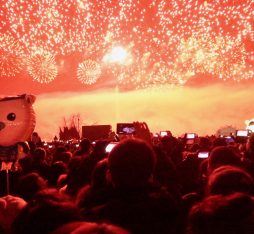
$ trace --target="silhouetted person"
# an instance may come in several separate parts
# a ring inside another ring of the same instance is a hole
[[[107,154],[106,155],[105,149],[108,143],[107,141],[97,141],[92,152],[85,156],[82,156],[80,161],[79,164],[75,170],[75,173],[73,173],[69,174],[69,180],[67,188],[67,192],[72,196],[75,197],[80,189],[84,186],[90,184],[93,171],[97,163],[101,160],[105,158]]]
[[[235,193],[227,196],[219,195],[211,196],[207,198],[201,202],[195,205],[191,210],[188,220],[189,221],[187,230],[186,234],[248,234],[253,233],[254,227],[254,207],[253,198],[248,195],[239,193]]]
[[[72,153],[68,151],[64,151],[66,152],[58,152],[58,153],[53,155],[53,163],[60,161],[64,163],[66,166],[69,163],[72,157]]]
[[[36,173],[30,173],[20,177],[17,182],[15,190],[15,194],[23,199],[28,202],[28,201],[32,200],[35,195],[35,194],[44,189],[47,188],[47,184],[45,180],[40,176]]]
[[[90,140],[86,138],[82,140],[79,144],[79,148],[74,154],[74,156],[80,156],[85,157],[89,155],[90,155],[90,154],[92,150],[92,145]]]
[[[182,160],[182,151],[181,146],[177,139],[175,137],[171,136],[163,136],[161,139],[161,147],[162,149],[174,164],[176,167]]]
[[[145,142],[141,140],[128,139],[121,142],[110,152],[108,160],[109,169],[109,173],[111,177],[114,191],[111,199],[103,205],[96,207],[88,212],[88,216],[85,217],[95,221],[106,221],[125,228],[132,233],[176,233],[176,227],[178,223],[178,204],[167,191],[156,187],[152,187],[150,181],[154,172],[155,162],[155,156],[151,147]]]
[[[222,166],[216,169],[209,175],[206,188],[206,195],[215,195],[217,194],[226,195],[237,192],[245,193],[250,195],[254,195],[254,181],[252,177],[244,170],[240,168],[227,165],[228,166]]]
[[[32,171],[35,172],[36,172],[45,179],[47,179],[49,170],[49,166],[46,162],[46,153],[45,149],[41,148],[37,148],[32,155]]]
[[[102,205],[110,199],[111,199],[112,193],[112,187],[111,183],[109,183],[106,177],[107,177],[108,166],[107,159],[104,159],[97,163],[97,164],[92,174],[91,184],[87,185],[80,189],[80,190],[77,196],[76,202],[78,206],[79,207],[83,210],[89,209],[96,206]]]
[[[227,142],[225,138],[223,137],[219,137],[214,139],[212,144],[212,148],[223,146],[227,146]]]
[[[37,132],[33,132],[31,137],[31,141],[37,146],[35,147],[42,147],[43,146],[42,141],[38,133]]]
[[[156,161],[154,173],[154,178],[160,185],[165,187],[171,192],[177,196],[181,195],[180,194],[180,185],[177,171],[175,166],[170,157],[169,158],[166,154],[160,147],[157,146],[153,148],[156,156]]]
[[[14,221],[12,227],[12,234],[47,234],[55,230],[59,227],[67,223],[81,220],[80,218],[79,211],[75,205],[65,197],[59,194],[54,190],[44,190],[36,195],[33,200],[28,203],[22,210],[18,215]]]
[[[254,179],[254,133],[252,133],[249,138],[248,137],[245,147],[246,145],[246,149],[244,150],[242,159],[244,166],[247,170],[252,176]]]
[[[224,146],[221,146],[217,147],[212,150],[208,159],[208,174],[209,174],[215,169],[221,166],[228,165],[230,165],[240,167],[242,166],[241,161],[240,159],[230,147]]]
[[[111,224],[103,223],[97,223],[79,222],[72,222],[62,226],[50,234],[70,234],[68,233],[77,234],[130,234],[128,231],[122,228]]]
[[[25,207],[27,203],[22,198],[10,195],[6,195],[8,196],[0,197],[0,233],[3,234],[7,234],[11,233],[11,227],[13,223],[13,222],[21,210]]]
[[[61,175],[65,175],[67,172],[67,165],[62,161],[56,161],[56,162],[52,164],[49,170],[48,179],[48,185],[49,187],[53,187],[58,188],[58,180]]]

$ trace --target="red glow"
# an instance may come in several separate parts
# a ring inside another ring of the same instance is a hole
[[[58,91],[94,90],[101,87],[113,87],[117,85],[119,89],[140,89],[168,84],[172,86],[182,86],[199,76],[205,77],[205,82],[210,83],[210,77],[215,80],[242,82],[246,80],[252,80],[254,76],[253,60],[254,54],[254,12],[254,0],[225,1],[181,0],[167,1],[163,0],[149,1],[137,0],[139,1],[125,0],[115,1],[85,0],[33,1],[29,0],[21,1],[7,0],[0,7],[0,38],[1,42],[0,51],[1,58],[0,63],[0,84],[4,93],[23,92],[25,91],[39,93]],[[127,61],[116,64],[103,60],[109,51],[113,52],[114,48],[122,48],[122,51],[126,51]],[[100,66],[101,72],[92,70],[76,72],[79,66],[83,61],[89,61]],[[48,54],[52,57],[49,61],[31,64],[32,58],[38,54]],[[13,85],[14,79],[17,85]]]

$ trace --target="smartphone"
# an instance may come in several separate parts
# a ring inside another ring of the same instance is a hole
[[[198,153],[198,158],[199,158],[203,159],[208,158],[209,154],[209,152],[205,151],[202,152],[202,151]]]
[[[117,134],[127,135],[131,134],[135,134],[135,128],[133,123],[117,123]]]
[[[248,137],[249,131],[247,130],[237,130],[236,132],[236,136],[239,137]]]
[[[229,136],[225,136],[227,137],[224,137],[227,143],[227,144],[234,143],[235,142],[233,138]]]
[[[106,153],[110,153],[114,147],[119,143],[117,142],[112,142],[110,143],[106,146],[105,151]]]
[[[168,132],[166,131],[160,131],[160,135],[161,137],[169,135],[168,134]]]
[[[195,139],[196,135],[195,133],[187,133],[186,135],[186,139]]]

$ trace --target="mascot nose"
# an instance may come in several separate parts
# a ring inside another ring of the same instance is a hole
[[[0,131],[5,128],[5,124],[2,122],[0,122]]]

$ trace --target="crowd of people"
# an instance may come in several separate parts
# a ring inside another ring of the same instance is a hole
[[[38,133],[28,144],[22,143],[22,155],[14,162],[10,171],[2,170],[0,177],[0,190],[1,194],[0,203],[0,233],[27,234],[62,234],[67,233],[80,234],[93,233],[126,234],[130,233],[137,234],[216,234],[241,234],[254,233],[254,133],[239,140],[230,135],[230,139],[222,136],[196,136],[191,140],[186,137],[177,138],[169,132],[163,136],[151,136],[147,125],[137,124],[135,135],[113,136],[93,142],[86,138],[77,143],[58,142],[44,143],[39,140]],[[116,142],[111,151],[105,150],[111,141]],[[9,183],[9,194],[6,194],[6,183]]]

